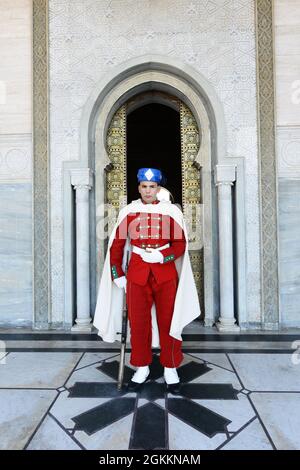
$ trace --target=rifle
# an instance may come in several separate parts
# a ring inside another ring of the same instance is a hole
[[[126,293],[124,289],[125,294],[124,297],[124,302],[122,316],[122,322],[121,341],[120,360],[119,364],[118,379],[118,390],[121,390],[123,384],[124,374],[125,352],[126,347],[127,329],[128,309],[126,299]],[[127,251],[126,258],[125,276],[127,274],[128,266],[129,255],[129,251]]]

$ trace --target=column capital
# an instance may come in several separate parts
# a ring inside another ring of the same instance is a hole
[[[72,169],[71,172],[71,184],[76,188],[88,187],[90,190],[93,186],[93,172],[91,169],[87,168],[83,168],[81,169]]]
[[[236,165],[222,164],[216,164],[214,170],[214,179],[215,185],[226,184],[232,185],[233,183],[236,179]]]

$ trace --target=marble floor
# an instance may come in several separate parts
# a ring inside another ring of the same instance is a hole
[[[295,342],[300,338],[300,334],[232,335],[205,334],[186,335],[184,343],[184,360],[178,370],[182,384],[180,396],[167,393],[162,375],[163,370],[159,362],[158,351],[154,351],[150,377],[139,393],[128,393],[126,388],[119,392],[116,385],[119,356],[117,347],[100,342],[96,334],[84,335],[1,331],[0,336],[0,449],[80,450],[84,449],[105,450],[151,449],[192,450],[216,449],[229,450],[285,450],[300,449],[300,353],[295,352]],[[125,382],[129,380],[132,374],[128,351],[126,355]]]

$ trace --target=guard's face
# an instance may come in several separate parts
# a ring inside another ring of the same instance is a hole
[[[159,192],[160,187],[156,182],[146,181],[141,181],[138,187],[138,190],[141,196],[142,200],[146,203],[151,203],[156,200],[157,193]]]

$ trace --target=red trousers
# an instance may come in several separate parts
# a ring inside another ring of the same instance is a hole
[[[161,352],[160,353],[160,362],[165,367],[173,368],[179,366],[183,358],[181,347],[182,342],[170,336],[169,331],[172,319],[178,282],[176,278],[157,285],[157,283],[152,273],[150,273],[147,283],[143,286],[138,285],[127,279],[127,297],[128,315],[131,332],[131,354],[130,363],[136,367],[149,365],[152,361],[152,352],[151,348],[152,338],[151,315],[151,308],[154,301],[156,308],[156,314],[158,326]]]

